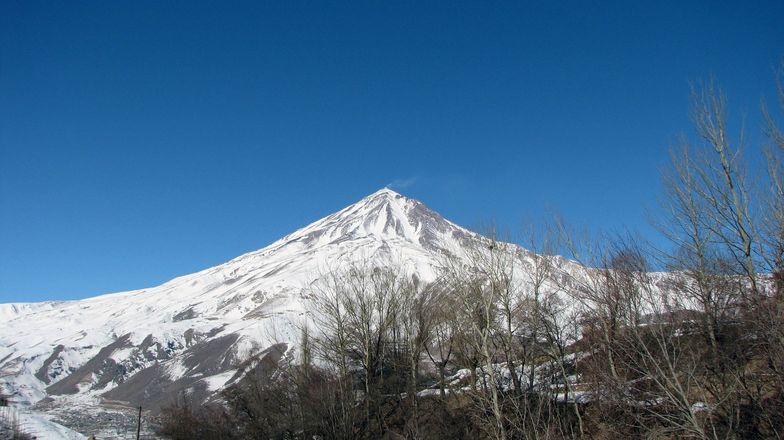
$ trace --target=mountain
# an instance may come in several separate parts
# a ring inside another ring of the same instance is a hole
[[[100,296],[83,300],[0,305],[0,392],[20,402],[50,408],[58,402],[111,405],[140,406],[155,411],[186,389],[193,400],[203,399],[252,372],[271,367],[295,346],[299,335],[297,325],[305,321],[311,309],[307,298],[312,284],[325,273],[355,263],[373,266],[397,265],[425,282],[434,280],[442,257],[482,241],[481,237],[450,222],[421,203],[384,188],[347,207],[286,236],[264,248],[203,271],[179,277],[157,287]]]

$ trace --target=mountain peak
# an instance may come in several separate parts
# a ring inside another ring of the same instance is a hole
[[[381,204],[391,203],[397,201],[404,202],[412,200],[386,187],[384,187],[370,194],[354,204],[353,206],[357,205],[374,204],[383,203]]]
[[[442,242],[448,236],[465,236],[466,231],[450,222],[417,200],[409,198],[388,188],[384,187],[339,211],[317,221],[285,237],[271,247],[275,247],[292,243],[299,243],[311,248],[341,243],[351,240],[374,240],[380,243],[389,242],[405,242],[429,248],[442,247],[436,243]]]
[[[382,195],[393,196],[393,197],[398,196],[398,197],[402,196],[402,195],[393,190],[388,187],[383,187],[370,195],[367,197],[370,197],[378,195]]]
[[[410,202],[416,202],[386,187],[384,187],[374,192],[355,203],[345,209],[349,209],[353,207],[372,206],[372,209],[378,209],[383,206],[394,203],[397,204],[404,204]]]

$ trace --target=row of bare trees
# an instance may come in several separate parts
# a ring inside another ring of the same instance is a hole
[[[781,262],[784,248],[784,195],[781,190],[784,142],[771,113],[765,110],[767,142],[763,149],[768,171],[750,174],[743,160],[744,138],[733,139],[728,129],[726,97],[710,82],[693,88],[692,113],[697,135],[696,142],[685,141],[672,155],[672,167],[665,175],[665,196],[657,225],[672,246],[666,251],[651,249],[635,238],[604,240],[576,240],[574,234],[562,233],[568,253],[585,266],[596,268],[571,279],[570,297],[580,304],[583,323],[583,344],[590,352],[581,365],[582,381],[590,387],[593,407],[614,420],[596,426],[608,436],[715,438],[782,438],[784,434],[784,388],[782,362],[784,319],[784,266]],[[780,108],[784,111],[784,89],[779,81]],[[653,273],[651,267],[663,268],[666,272]]]
[[[504,242],[495,233],[467,242],[458,254],[445,252],[435,281],[424,282],[400,265],[382,268],[356,265],[323,275],[310,291],[313,321],[303,326],[296,356],[289,352],[269,377],[246,381],[226,391],[219,401],[202,409],[175,407],[168,410],[164,432],[171,438],[475,438],[504,439],[585,438],[681,438],[724,439],[784,438],[784,141],[772,111],[764,110],[766,173],[749,173],[742,159],[743,141],[729,134],[726,98],[711,83],[695,87],[691,109],[698,137],[672,153],[672,166],[664,176],[665,194],[657,226],[672,246],[656,250],[637,237],[586,238],[559,223],[527,233],[522,247]],[[784,87],[779,83],[780,109],[784,110]]]

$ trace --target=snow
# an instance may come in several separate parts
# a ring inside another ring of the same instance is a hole
[[[223,373],[207,377],[202,380],[207,386],[208,390],[212,391],[216,391],[222,389],[225,384],[232,378],[235,373],[234,371],[228,371]]]
[[[8,413],[8,418],[17,421],[20,431],[39,439],[66,440],[84,440],[86,436],[63,426],[53,421],[46,415],[24,408],[9,407],[5,409]]]
[[[235,349],[238,357],[247,357],[276,342],[287,342],[296,349],[300,326],[310,321],[312,308],[307,298],[312,285],[329,270],[355,264],[370,266],[402,265],[406,273],[427,282],[436,280],[444,254],[464,255],[466,244],[483,249],[481,237],[446,220],[420,203],[387,189],[383,189],[343,209],[294,232],[259,250],[242,255],[223,264],[173,279],[157,287],[109,294],[77,301],[0,304],[0,392],[11,394],[19,402],[33,403],[45,398],[47,385],[35,376],[58,344],[66,346],[49,369],[59,368],[55,381],[63,378],[90,360],[103,348],[122,336],[130,334],[130,341],[135,347],[149,335],[164,347],[174,346],[174,358],[163,363],[172,380],[189,372],[178,356],[187,348],[187,334],[240,335]],[[138,363],[134,347],[116,349],[110,356],[117,363]],[[88,378],[75,398],[94,399],[106,390],[90,390],[97,378]],[[232,371],[204,378],[211,392],[221,389]],[[458,381],[465,379],[463,370],[451,380]],[[524,272],[525,260],[518,261]]]
[[[576,391],[566,394],[568,393],[558,393],[556,396],[556,400],[559,402],[573,402],[580,403],[584,404],[590,402],[591,398],[591,393],[587,391]]]

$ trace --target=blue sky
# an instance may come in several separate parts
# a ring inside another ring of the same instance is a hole
[[[0,6],[0,302],[82,298],[100,293],[152,286],[261,247],[390,183],[400,192],[419,199],[457,223],[471,227],[493,220],[509,230],[557,211],[571,222],[610,231],[628,228],[652,235],[645,218],[660,192],[658,174],[679,134],[691,132],[688,114],[689,82],[713,75],[727,91],[735,121],[743,119],[752,142],[758,138],[760,99],[773,100],[773,69],[784,56],[784,4],[780,1],[738,2],[281,2],[69,2],[1,1]]]

